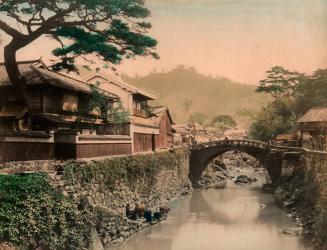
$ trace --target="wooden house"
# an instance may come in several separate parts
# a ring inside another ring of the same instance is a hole
[[[295,134],[289,133],[286,133],[282,134],[278,134],[275,139],[274,142],[275,144],[283,146],[298,146],[297,135]]]
[[[210,137],[207,132],[207,130],[204,126],[200,124],[195,122],[196,123],[191,123],[192,133],[194,136],[194,140],[196,144],[209,142],[210,141]]]
[[[192,133],[192,124],[188,123],[177,123],[173,125],[174,135],[173,133],[174,140],[174,144],[177,145],[191,145],[194,139],[194,135]]]
[[[28,95],[27,105],[19,101],[15,95],[15,91],[8,77],[4,64],[0,64],[0,161],[45,159],[60,158],[85,158],[102,156],[116,154],[122,154],[131,153],[131,140],[129,136],[129,129],[127,135],[121,136],[97,135],[100,126],[104,126],[103,122],[94,112],[89,110],[89,103],[91,99],[91,87],[86,83],[66,75],[51,71],[41,60],[30,61],[19,62],[19,68],[23,76],[26,78]],[[110,104],[115,102],[118,98],[116,95],[104,90]]]
[[[327,151],[327,107],[319,107],[311,109],[301,117],[298,121],[298,135],[303,146],[310,149],[316,150]]]
[[[16,100],[15,91],[7,75],[4,64],[0,64],[0,129],[12,131],[53,131],[70,129],[74,129],[86,132],[90,128],[91,124],[101,124],[101,120],[99,120],[95,114],[89,111],[89,105],[91,89],[86,83],[62,74],[51,71],[41,60],[32,61],[19,62],[19,68],[22,74],[26,79],[27,83],[28,99],[28,107],[23,103]],[[106,91],[106,94],[112,103],[119,97]]]
[[[173,121],[169,111],[167,107],[163,106],[161,107],[153,107],[151,108],[151,112],[152,116],[151,117],[155,126],[159,127],[159,133],[157,137],[156,138],[156,148],[168,148],[173,146],[174,145],[173,136],[173,127],[172,129]]]
[[[121,78],[101,72],[96,72],[82,79],[87,83],[94,84],[98,83],[101,89],[109,91],[119,97],[122,102],[124,107],[128,110],[131,116],[130,133],[130,137],[132,138],[133,152],[139,152],[152,151],[157,148],[157,144],[156,139],[159,135],[159,126],[152,121],[151,112],[148,102],[157,98],[154,95],[144,90],[131,85],[123,81]]]

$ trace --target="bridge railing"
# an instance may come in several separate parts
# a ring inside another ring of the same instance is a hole
[[[258,141],[252,140],[239,140],[233,139],[235,140],[220,140],[203,143],[195,145],[193,145],[189,148],[194,149],[207,148],[209,147],[226,145],[241,146],[252,146],[256,147],[265,148],[269,147],[269,144],[265,142]]]
[[[259,141],[253,140],[248,140],[235,139],[231,140],[220,140],[203,143],[195,145],[191,145],[190,148],[192,150],[199,150],[205,148],[220,146],[226,145],[226,146],[230,145],[231,146],[248,146],[260,148],[270,150],[275,150],[287,152],[296,152],[303,153],[307,152],[325,155],[327,155],[327,152],[321,151],[314,151],[299,147],[279,146],[270,144],[266,142]]]

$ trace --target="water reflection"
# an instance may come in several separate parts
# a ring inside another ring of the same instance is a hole
[[[261,182],[250,186],[240,187],[229,182],[225,189],[194,190],[193,194],[174,204],[175,207],[171,213],[168,220],[147,229],[129,240],[117,249],[132,250],[145,250],[149,249],[158,250],[223,250],[311,250],[312,248],[302,243],[299,237],[281,234],[284,228],[295,226],[291,219],[288,218],[285,213],[274,204],[274,199],[272,195],[264,194],[260,192]],[[262,203],[265,207],[261,208]]]

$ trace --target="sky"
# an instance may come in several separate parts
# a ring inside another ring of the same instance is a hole
[[[146,4],[152,13],[151,19],[153,26],[150,34],[159,41],[158,52],[161,58],[157,60],[146,58],[140,58],[130,61],[126,61],[118,67],[119,71],[131,75],[145,75],[153,71],[167,71],[179,65],[193,66],[202,74],[216,76],[224,76],[241,83],[256,84],[265,77],[265,71],[276,65],[280,65],[289,69],[307,73],[311,73],[318,68],[327,68],[327,0],[146,0]],[[18,55],[18,59],[33,59],[42,56],[47,59],[54,43],[45,39],[41,39],[20,51]]]

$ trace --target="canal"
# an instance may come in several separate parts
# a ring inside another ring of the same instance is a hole
[[[251,173],[255,174],[259,181],[247,186],[240,186],[233,183],[233,181],[229,181],[224,189],[200,189],[194,190],[192,194],[181,199],[172,204],[172,210],[167,220],[146,229],[130,239],[115,249],[124,250],[208,250],[298,250],[311,250],[312,248],[298,237],[294,235],[287,235],[282,233],[285,228],[291,228],[296,226],[292,219],[289,218],[285,212],[275,205],[274,195],[261,193],[261,187],[264,181],[264,173]]]

